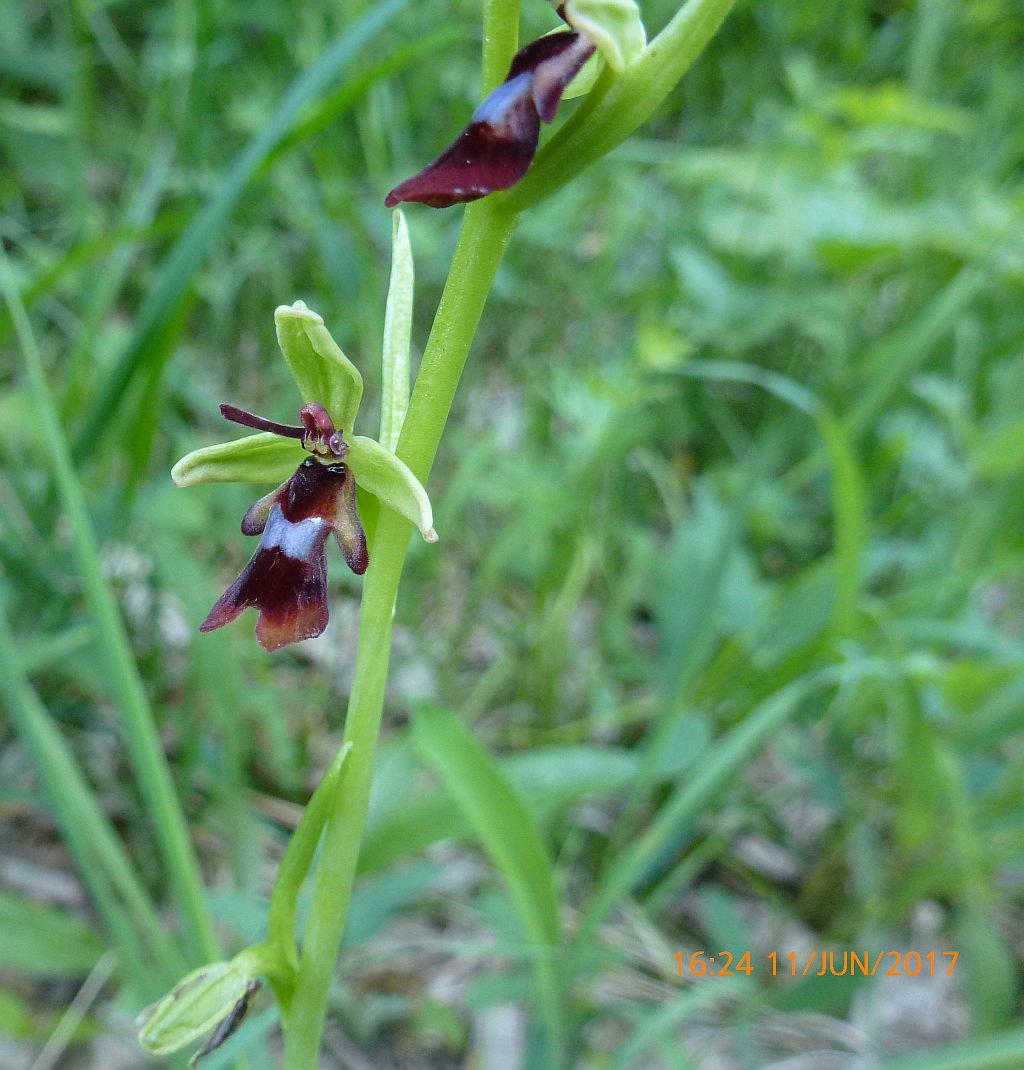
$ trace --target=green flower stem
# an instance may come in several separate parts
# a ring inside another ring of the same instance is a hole
[[[486,95],[504,81],[518,46],[518,35],[520,12],[519,0],[483,0],[483,20],[484,30],[481,87],[481,97]]]
[[[396,453],[425,484],[493,278],[522,209],[555,191],[579,170],[613,148],[648,118],[717,30],[734,0],[691,0],[617,80],[606,71],[592,93],[537,159],[523,182],[510,192],[468,206],[453,261],[418,376]],[[394,607],[412,525],[387,509],[381,511],[361,601],[356,671],[346,719],[345,742],[353,744],[342,773],[333,813],[328,820],[285,1041],[285,1070],[315,1070],[335,966],[365,824],[387,674]],[[503,80],[518,42],[518,0],[484,0],[483,91],[487,92]]]
[[[190,958],[199,961],[214,960],[219,954],[198,863],[164,755],[151,710],[116,602],[100,567],[99,550],[80,481],[73,466],[65,432],[45,376],[39,350],[5,252],[0,245],[0,284],[20,343],[35,413],[49,446],[48,455],[63,507],[70,521],[79,568],[106,661],[108,674],[120,701],[130,756],[171,884],[181,911]]]
[[[413,525],[396,513],[382,509],[360,606],[359,639],[355,676],[347,714],[344,742],[353,745],[342,769],[336,801],[326,830],[285,1041],[285,1064],[288,1070],[315,1070],[330,989],[359,854],[367,812],[388,667],[395,600]],[[485,201],[467,207],[457,248],[423,359],[398,447],[398,454],[423,481],[428,475],[492,281],[517,220]]]

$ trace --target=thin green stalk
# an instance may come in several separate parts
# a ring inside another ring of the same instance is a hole
[[[111,681],[120,700],[129,751],[141,791],[175,896],[181,910],[190,957],[198,961],[215,960],[219,953],[199,867],[156,728],[153,716],[116,602],[100,567],[99,550],[81,485],[71,459],[67,439],[43,369],[40,353],[5,252],[0,246],[0,284],[19,340],[37,419],[49,444],[48,455],[63,506],[71,523],[75,553]]]
[[[288,1070],[315,1070],[331,984],[358,859],[367,812],[390,653],[391,627],[398,586],[413,526],[396,513],[382,509],[361,599],[357,661],[343,742],[352,744],[324,840],[285,1041],[285,1064]],[[494,275],[517,220],[483,202],[467,208],[452,266],[424,355],[397,452],[423,481],[428,475]]]
[[[486,95],[504,81],[518,46],[518,35],[520,16],[520,3],[507,0],[483,0],[483,25],[484,29],[481,84],[481,96]]]

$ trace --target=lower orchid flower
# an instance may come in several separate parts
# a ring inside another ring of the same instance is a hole
[[[404,220],[395,212],[395,253],[385,326],[385,375],[381,441],[350,434],[362,394],[362,377],[334,341],[320,317],[301,302],[277,308],[275,315],[279,345],[306,403],[301,410],[301,425],[280,424],[227,405],[221,405],[222,416],[261,433],[191,452],[174,466],[171,474],[178,487],[207,482],[273,482],[280,485],[249,508],[240,526],[244,535],[261,535],[254,555],[234,583],[223,594],[199,628],[203,633],[228,624],[249,606],[260,611],[255,634],[266,651],[321,634],[328,624],[326,542],[333,532],[348,566],[359,575],[366,570],[369,559],[367,538],[357,512],[357,486],[416,525],[427,542],[437,541],[429,499],[421,483],[394,452],[408,400],[408,357],[412,296],[412,262]]]
[[[240,525],[245,535],[262,535],[255,554],[236,581],[223,594],[199,628],[203,633],[232,622],[246,607],[255,607],[260,613],[255,633],[264,649],[275,650],[288,643],[320,635],[328,624],[326,542],[333,531],[349,567],[357,574],[364,573],[368,563],[366,537],[357,513],[355,479],[343,461],[350,451],[323,405],[311,402],[302,408],[303,427],[275,424],[227,405],[220,406],[226,419],[288,438],[298,439],[314,455],[306,458],[289,479],[249,508]]]
[[[464,131],[434,162],[390,192],[384,202],[389,208],[401,202],[417,202],[437,208],[473,201],[499,190],[509,189],[526,175],[538,147],[541,121],[550,125],[567,90],[596,52],[617,75],[645,45],[646,37],[635,0],[563,0],[556,8],[571,29],[542,36],[515,53],[507,78],[482,101]]]

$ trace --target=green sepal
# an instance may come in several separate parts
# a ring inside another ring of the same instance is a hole
[[[604,66],[604,59],[600,52],[596,52],[585,63],[578,73],[568,85],[562,95],[562,100],[567,100],[586,95],[595,84]]]
[[[373,439],[354,435],[349,441],[349,452],[345,461],[355,475],[356,483],[375,496],[384,504],[416,525],[427,542],[435,542],[439,538],[433,528],[432,509],[425,489],[409,468],[390,451]]]
[[[284,438],[272,433],[259,433],[239,439],[202,448],[186,455],[175,464],[171,472],[175,484],[180,487],[201,483],[221,482],[280,483],[291,476],[307,454],[298,440]]]
[[[641,18],[639,8],[634,0],[566,0],[562,12],[567,23],[575,29],[586,34],[593,42],[613,72],[620,75],[626,66],[646,45],[646,34]]]
[[[362,395],[363,383],[360,373],[332,338],[319,315],[307,308],[301,300],[290,306],[280,306],[274,311],[279,345],[299,388],[304,403],[318,402],[326,408],[338,430],[347,435],[351,432]]]
[[[392,265],[385,311],[383,342],[381,417],[379,441],[388,450],[395,451],[408,408],[410,391],[410,374],[409,369],[414,289],[414,266],[406,221],[400,209],[396,209],[393,215]]]
[[[241,961],[215,963],[202,967],[189,974],[164,998],[143,1012],[139,1019],[141,1026],[138,1038],[140,1046],[153,1055],[169,1054],[202,1037],[216,1027],[246,995],[254,978]]]

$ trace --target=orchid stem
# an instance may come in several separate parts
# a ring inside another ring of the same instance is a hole
[[[356,870],[368,806],[387,675],[395,600],[413,526],[398,514],[384,508],[380,515],[362,594],[355,675],[348,708],[343,745],[353,744],[342,771],[338,793],[325,833],[285,1042],[286,1070],[315,1070],[327,1007],[327,1001]],[[482,201],[467,208],[451,268],[418,375],[397,452],[422,481],[427,479],[492,280],[518,220]]]
[[[734,0],[690,0],[624,75],[615,80],[607,72],[574,116],[539,155],[525,180],[514,190],[473,203],[466,209],[460,236],[397,447],[397,454],[422,482],[426,483],[493,278],[523,209],[558,189],[571,175],[612,148],[647,118],[714,34]],[[285,1039],[285,1070],[316,1070],[329,995],[358,860],[369,799],[389,661],[392,621],[399,584],[413,526],[396,513],[382,508],[362,594],[355,675],[347,713],[344,742],[351,745],[325,833]],[[484,15],[482,87],[485,94],[503,81],[518,44],[519,0],[483,0]],[[561,1060],[557,1030],[549,1038],[552,1066]]]

